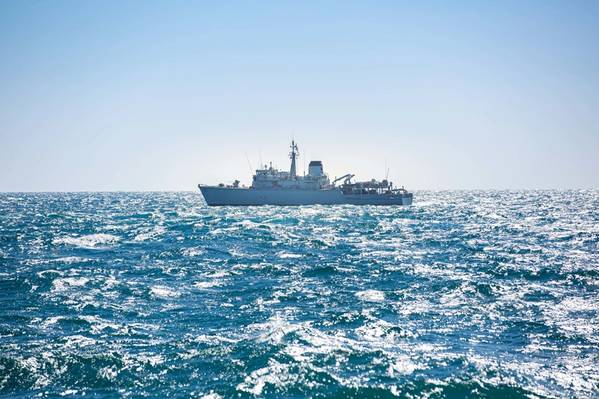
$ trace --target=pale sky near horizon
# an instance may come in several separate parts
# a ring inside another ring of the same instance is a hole
[[[599,188],[599,1],[311,2],[77,1],[30,1],[0,1],[0,191],[194,190],[198,183],[251,182],[247,158],[255,169],[261,159],[288,169],[288,142],[295,136],[301,152],[298,169],[311,159],[320,159],[331,177],[353,172],[361,179],[382,178],[387,164],[391,180],[410,189]]]

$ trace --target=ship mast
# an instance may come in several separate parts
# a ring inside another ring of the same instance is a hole
[[[299,154],[298,148],[294,141],[292,140],[290,158],[291,158],[290,177],[294,179],[297,175],[296,174],[296,158]]]

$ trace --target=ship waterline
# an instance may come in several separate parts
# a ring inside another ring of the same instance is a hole
[[[213,206],[291,205],[323,205],[342,204],[365,205],[412,205],[413,195],[403,188],[396,188],[386,179],[379,181],[373,179],[362,182],[352,182],[353,174],[348,174],[330,181],[328,176],[324,172],[322,161],[310,161],[307,175],[299,176],[296,171],[296,158],[299,154],[297,144],[292,140],[290,156],[291,162],[289,172],[278,170],[272,167],[272,163],[257,169],[250,187],[240,187],[238,179],[231,185],[220,184],[216,186],[198,184],[198,186],[207,204]],[[340,180],[342,185],[336,185]]]

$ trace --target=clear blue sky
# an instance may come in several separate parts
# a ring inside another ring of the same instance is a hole
[[[321,159],[331,177],[351,171],[361,178],[383,177],[386,161],[393,181],[412,189],[529,188],[599,188],[599,1],[340,2],[76,1],[30,1],[0,1],[0,191],[123,190],[193,190],[198,182],[211,183],[251,179],[246,154],[255,169],[260,157],[287,169],[288,142],[294,135],[306,160]]]

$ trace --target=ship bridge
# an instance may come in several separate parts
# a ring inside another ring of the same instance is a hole
[[[296,170],[296,159],[299,155],[298,145],[292,140],[290,156],[291,163],[289,172],[281,171],[273,167],[271,163],[260,169],[257,169],[252,182],[252,188],[260,188],[303,189],[307,190],[322,189],[330,187],[330,182],[328,176],[324,173],[322,161],[310,161],[308,174],[303,176],[298,176]]]

